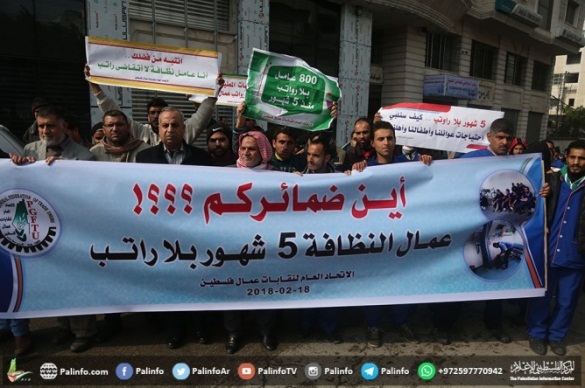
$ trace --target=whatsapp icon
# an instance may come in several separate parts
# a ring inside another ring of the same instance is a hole
[[[419,365],[419,366],[417,371],[419,376],[422,380],[432,380],[436,373],[436,367],[430,362],[424,362]]]

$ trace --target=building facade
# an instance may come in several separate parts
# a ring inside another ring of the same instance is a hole
[[[572,134],[583,136],[583,130],[578,128],[572,128],[564,118],[566,109],[569,108],[585,107],[585,70],[583,62],[583,48],[580,52],[568,55],[558,56],[555,62],[549,114],[550,119],[549,124],[549,132],[559,137],[565,137]]]
[[[580,0],[264,0],[51,0],[65,10],[45,24],[65,23],[69,26],[79,26],[79,20],[85,21],[85,34],[159,44],[216,50],[222,54],[222,72],[245,74],[253,47],[300,57],[328,75],[338,77],[343,94],[337,128],[337,143],[346,143],[357,117],[370,116],[382,106],[403,102],[429,102],[503,111],[517,126],[519,135],[533,141],[546,136],[555,55],[576,55],[585,42],[582,32],[585,15],[585,2]],[[193,109],[183,96],[139,90],[111,90],[122,106],[132,109],[135,119],[145,120],[145,102],[156,93],[188,112]],[[18,96],[0,116],[5,121],[13,115],[27,116],[28,105],[34,97],[48,92],[49,88],[37,87]],[[21,3],[33,10],[35,21],[46,17],[38,11],[44,2],[40,0],[19,0],[0,5],[0,13],[16,22],[21,9],[13,3]],[[79,79],[83,65],[82,57],[66,64],[71,77],[62,87],[84,89],[83,104],[90,104],[85,81]],[[42,58],[37,58],[37,78],[44,79]],[[231,108],[218,108],[218,115],[226,115],[233,119]],[[12,60],[3,73],[8,74],[19,62]],[[4,107],[11,96],[2,97]],[[54,96],[58,101],[66,89]],[[77,45],[73,52],[80,56]]]

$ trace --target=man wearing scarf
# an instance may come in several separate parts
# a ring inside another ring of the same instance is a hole
[[[548,174],[551,192],[547,202],[548,212],[547,220],[549,229],[548,242],[548,287],[544,297],[534,298],[529,301],[526,319],[528,330],[530,348],[539,355],[546,355],[548,344],[554,353],[561,356],[566,354],[566,347],[564,340],[569,331],[572,319],[577,306],[579,295],[585,276],[585,140],[578,140],[569,144],[566,153],[566,163],[559,172]],[[552,297],[556,296],[555,306],[551,313]]]
[[[97,144],[90,149],[90,152],[95,155],[98,161],[132,163],[136,162],[136,157],[137,153],[150,147],[146,143],[133,137],[129,129],[128,118],[124,113],[118,110],[110,110],[104,114],[102,127],[104,136]],[[117,335],[122,330],[122,325],[121,314],[117,313],[104,315],[105,327],[99,331],[94,340],[99,343],[107,342],[111,338]]]
[[[241,134],[239,137],[239,157],[235,164],[239,168],[246,168],[260,170],[269,170],[273,167],[268,163],[273,155],[272,148],[268,139],[261,131],[251,131]]]
[[[141,151],[150,147],[146,143],[132,136],[129,130],[129,126],[127,116],[122,112],[118,110],[110,110],[103,115],[103,125],[104,137],[100,142],[90,149],[90,152],[94,154],[98,161],[117,162],[136,162],[136,155]]]
[[[272,149],[269,141],[263,133],[258,131],[243,132],[239,137],[239,157],[236,163],[237,168],[242,168],[258,170],[271,170],[272,166],[267,162],[273,157]],[[224,327],[228,333],[228,337],[225,347],[228,354],[234,354],[242,347],[242,338],[245,325],[243,311],[230,310],[224,312]],[[275,350],[278,346],[278,341],[273,330],[276,324],[276,312],[273,310],[258,310],[251,312],[255,319],[259,331],[262,337],[262,344],[265,349],[271,351]]]

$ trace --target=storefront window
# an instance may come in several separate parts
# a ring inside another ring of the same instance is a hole
[[[0,32],[3,49],[0,55],[0,81],[3,91],[0,95],[0,124],[6,126],[19,138],[32,123],[34,119],[30,109],[32,100],[36,97],[43,97],[51,104],[59,106],[77,115],[83,126],[89,127],[89,95],[87,83],[83,77],[83,68],[85,61],[84,37],[85,33],[85,0],[12,0],[0,2],[0,18],[3,27]]]

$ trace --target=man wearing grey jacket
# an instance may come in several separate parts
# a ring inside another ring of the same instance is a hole
[[[25,146],[23,156],[11,155],[11,160],[17,165],[28,163],[33,163],[38,160],[43,160],[50,165],[56,160],[96,160],[95,156],[84,147],[78,144],[65,134],[65,130],[63,112],[59,109],[50,106],[39,109],[37,119],[39,134],[41,140],[30,143]],[[71,340],[70,351],[78,353],[89,349],[97,331],[95,315],[82,315],[80,316],[58,317],[61,328],[52,341],[55,345],[66,343]]]

